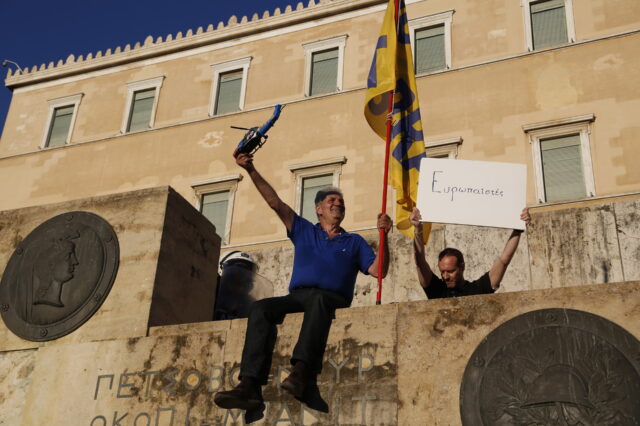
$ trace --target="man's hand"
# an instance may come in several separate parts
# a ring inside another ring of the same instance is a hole
[[[238,165],[249,172],[255,169],[253,165],[253,157],[251,154],[241,153],[236,157],[236,164]]]
[[[379,215],[378,213],[377,224],[377,228],[379,229],[383,229],[385,230],[385,234],[388,234],[392,227],[393,223],[390,217],[386,214],[384,214],[380,213]]]
[[[520,215],[520,220],[524,221],[527,224],[525,225],[529,225],[531,221],[531,217],[528,208],[525,207],[522,211]]]
[[[386,236],[391,229],[393,224],[392,221],[388,215],[380,213],[377,219],[377,228],[385,230],[385,239],[382,241],[386,241]],[[389,256],[389,244],[385,242],[384,246],[382,276],[383,279],[388,271],[390,254]],[[378,278],[378,265],[381,254],[379,248],[374,261],[370,266],[367,272],[372,276]]]
[[[411,214],[410,213],[409,219],[411,223],[414,227],[420,227],[422,217],[420,212],[418,208],[414,207]]]

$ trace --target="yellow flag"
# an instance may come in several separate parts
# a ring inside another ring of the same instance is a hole
[[[389,1],[368,78],[364,114],[371,128],[386,141],[386,120],[388,112],[388,92],[394,91],[389,166],[390,182],[396,192],[396,223],[399,230],[409,237],[414,237],[414,230],[409,221],[409,216],[416,202],[420,163],[425,156],[424,141],[408,26],[404,0],[400,0],[398,22],[397,28],[395,22],[395,7],[394,0]],[[431,223],[425,223],[423,232],[425,244],[428,240],[431,227]]]

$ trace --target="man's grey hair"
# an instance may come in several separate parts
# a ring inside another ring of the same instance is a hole
[[[329,195],[335,194],[339,195],[344,198],[342,191],[339,188],[331,186],[322,189],[318,191],[315,197],[315,205],[319,204]]]

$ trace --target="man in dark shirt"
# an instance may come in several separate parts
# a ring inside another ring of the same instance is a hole
[[[438,268],[442,278],[437,277],[431,269],[426,260],[423,240],[420,210],[414,208],[409,220],[415,226],[414,254],[419,281],[428,299],[466,296],[480,294],[489,294],[495,292],[499,287],[508,266],[517,248],[522,231],[514,229],[510,236],[501,255],[494,263],[489,271],[476,280],[471,282],[464,280],[464,273],[465,266],[463,254],[455,248],[446,248],[438,255]],[[531,219],[528,209],[524,208],[519,218],[529,225]]]
[[[267,381],[277,334],[276,324],[281,324],[287,313],[304,312],[300,334],[291,358],[292,372],[282,383],[281,387],[312,408],[328,413],[328,406],[318,395],[316,379],[321,370],[323,356],[332,320],[336,309],[350,306],[353,297],[355,281],[358,271],[378,277],[378,257],[360,235],[346,232],[340,225],[345,215],[345,206],[342,194],[338,188],[329,188],[319,191],[315,198],[316,212],[319,222],[315,225],[301,217],[282,201],[275,191],[258,172],[253,164],[253,156],[246,154],[239,154],[235,162],[246,170],[261,195],[282,221],[294,246],[294,264],[288,295],[264,299],[253,303],[250,311],[240,369],[240,384],[231,390],[215,393],[214,402],[222,408],[237,408],[247,410],[245,421],[249,423],[262,417],[265,406],[262,397],[261,388]],[[385,238],[392,225],[391,219],[386,215],[378,215],[377,227],[385,230]],[[386,275],[388,268],[388,245],[386,243],[382,276]]]

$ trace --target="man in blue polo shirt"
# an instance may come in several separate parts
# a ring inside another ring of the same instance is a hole
[[[316,378],[322,368],[322,361],[330,327],[336,309],[350,306],[353,296],[357,271],[377,277],[378,258],[362,237],[345,231],[340,225],[345,215],[345,206],[342,194],[338,188],[328,188],[318,192],[315,201],[319,223],[314,225],[298,215],[280,199],[276,192],[256,170],[251,155],[241,154],[236,157],[236,163],[247,171],[258,191],[284,224],[295,249],[293,271],[288,295],[260,300],[253,304],[249,317],[242,356],[239,385],[231,390],[216,393],[214,400],[218,406],[229,409],[237,408],[260,413],[251,420],[261,419],[264,408],[261,386],[266,385],[277,334],[276,324],[281,324],[287,313],[305,312],[299,338],[291,357],[292,373],[282,382],[281,387],[298,399],[313,408],[329,412],[324,400],[318,405]],[[385,238],[392,226],[390,218],[386,215],[378,215],[377,227],[385,230]],[[384,254],[383,276],[388,272],[388,248]]]

